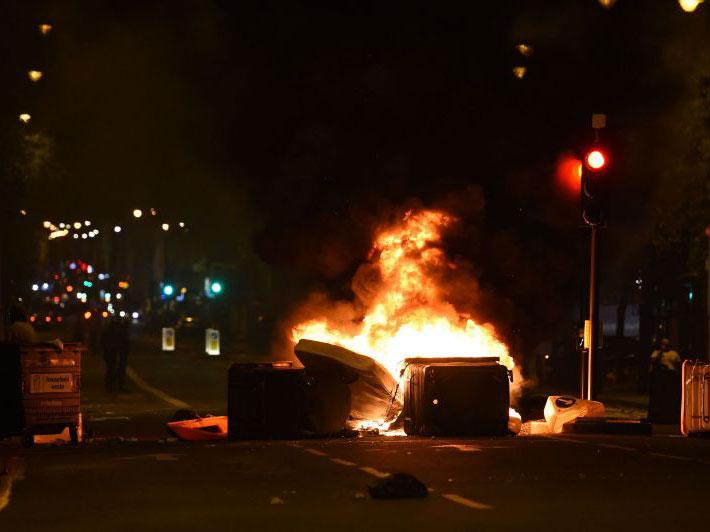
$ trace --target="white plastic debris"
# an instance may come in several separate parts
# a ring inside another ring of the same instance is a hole
[[[521,430],[522,426],[522,420],[520,414],[514,409],[510,407],[509,412],[508,429],[511,434],[519,434]]]
[[[597,401],[585,400],[567,396],[550,396],[547,400],[544,410],[545,419],[549,427],[550,432],[555,433],[562,433],[564,424],[575,420],[580,417],[605,417],[605,408],[603,403]]]

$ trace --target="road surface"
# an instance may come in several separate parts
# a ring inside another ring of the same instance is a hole
[[[0,531],[237,530],[506,530],[523,527],[534,530],[680,530],[706,526],[707,482],[710,477],[710,440],[684,438],[676,435],[636,436],[573,435],[462,439],[396,437],[368,437],[322,440],[191,443],[167,440],[163,423],[176,408],[171,399],[223,414],[228,359],[205,360],[197,351],[167,355],[148,350],[130,361],[141,382],[131,381],[131,393],[111,397],[100,391],[100,362],[96,359],[84,367],[85,410],[93,415],[94,440],[79,446],[39,446],[25,451],[9,440],[0,444],[0,452],[10,472],[0,479]],[[407,472],[422,480],[430,489],[428,498],[384,501],[371,499],[366,488],[392,472]]]

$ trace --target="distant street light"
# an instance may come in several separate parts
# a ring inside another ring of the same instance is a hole
[[[122,229],[121,226],[117,225],[116,224],[113,229],[115,233],[120,233]]]
[[[185,223],[183,222],[179,222],[179,224],[178,224],[180,228],[184,228],[185,227]]]
[[[696,9],[704,0],[678,0],[680,7],[686,12],[694,12]]]
[[[133,216],[137,219],[142,217],[143,213],[141,209],[134,209],[133,212]]]
[[[38,26],[39,30],[42,35],[46,35],[53,29],[52,25],[47,23],[43,23]]]
[[[23,113],[19,115],[19,120],[24,123],[26,124],[30,122],[31,118],[31,115],[27,113]]]
[[[170,227],[168,223],[164,223],[161,225],[161,229],[164,231],[168,231]]]
[[[523,43],[519,43],[521,44],[516,45],[516,50],[522,55],[528,57],[532,55],[533,51],[533,46],[529,44]]]
[[[614,6],[614,5],[616,2],[616,0],[598,0],[600,5],[607,9],[609,9]]]
[[[81,229],[82,225],[80,222],[74,222],[73,227],[76,229]]]
[[[157,210],[154,208],[150,208],[150,213],[153,217],[154,216],[157,214]]]
[[[527,70],[527,68],[523,66],[517,66],[512,69],[512,70],[515,77],[519,79],[523,79],[526,74]]]
[[[33,82],[38,82],[43,76],[43,72],[36,70],[31,70],[26,74],[28,74],[28,78]]]

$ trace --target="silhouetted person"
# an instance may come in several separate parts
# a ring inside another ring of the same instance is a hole
[[[649,420],[654,423],[674,424],[679,422],[680,413],[681,379],[680,371],[682,360],[678,353],[671,348],[669,340],[664,338],[657,349],[652,352],[650,367]]]
[[[106,390],[110,392],[125,391],[125,375],[127,363],[127,359],[130,348],[130,340],[129,323],[125,320],[114,317],[112,317],[102,335],[101,340],[106,367],[106,373],[105,382]]]
[[[38,337],[33,327],[27,320],[25,313],[20,307],[14,305],[9,308],[9,318],[10,326],[8,332],[8,340],[13,343],[21,344],[36,343],[39,341]]]

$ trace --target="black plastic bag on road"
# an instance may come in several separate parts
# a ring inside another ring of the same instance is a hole
[[[367,488],[372,498],[377,499],[421,498],[428,497],[428,490],[425,484],[410,474],[404,473],[395,473],[380,480],[373,485]]]

